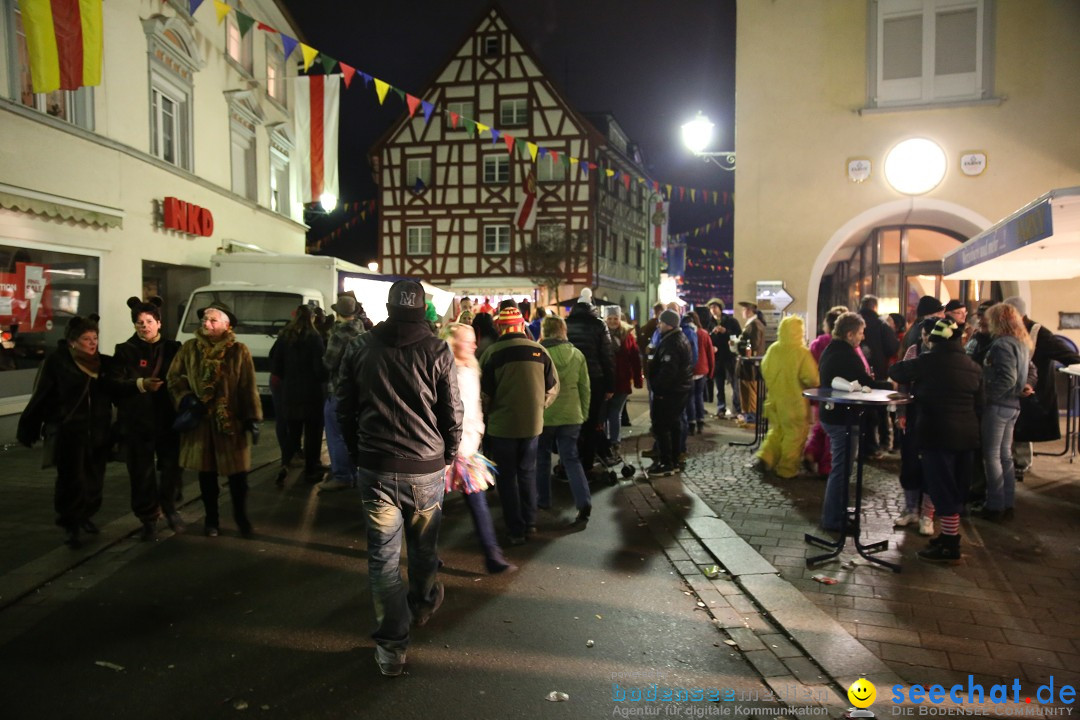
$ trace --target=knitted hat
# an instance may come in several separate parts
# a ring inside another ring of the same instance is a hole
[[[934,313],[943,311],[944,307],[938,299],[932,296],[922,296],[918,302],[916,313],[916,317],[924,317]]]
[[[1021,316],[1026,316],[1027,314],[1026,302],[1018,296],[1013,296],[1005,299],[1003,302],[1014,307]]]
[[[197,316],[200,321],[202,320],[206,310],[216,310],[226,315],[229,321],[230,327],[235,328],[238,324],[236,316],[226,304],[220,301],[214,301],[205,307],[198,310],[197,312]]]
[[[426,314],[426,304],[424,288],[418,282],[411,280],[401,280],[394,283],[389,290],[386,306],[389,318],[398,320],[415,321],[424,321]]]
[[[351,317],[357,315],[358,303],[354,291],[348,291],[338,294],[337,302],[331,305],[331,309],[340,316]]]
[[[706,304],[707,308],[709,306],[717,305],[721,310],[725,309],[725,304],[722,299],[717,297],[713,297],[708,300]]]
[[[962,300],[956,299],[951,299],[944,307],[945,312],[949,312],[961,309],[966,308],[966,304]]]
[[[66,327],[64,336],[66,341],[73,342],[86,332],[99,332],[98,322],[100,318],[95,314],[91,314],[85,317],[75,316],[69,319]]]
[[[144,302],[141,298],[133,296],[127,300],[127,304],[131,311],[132,324],[138,322],[138,316],[144,313],[149,314],[160,323],[161,321],[160,309],[163,304],[162,298],[158,296],[154,296],[148,299]]]
[[[602,308],[602,313],[605,318],[610,317],[621,318],[621,307],[617,305],[607,305]]]
[[[950,318],[943,318],[938,320],[930,334],[930,342],[935,342],[949,340],[953,338],[954,332],[959,326]]]
[[[513,328],[524,324],[524,319],[519,309],[515,306],[502,309],[494,319],[495,324],[501,332],[509,331]]]
[[[679,314],[671,310],[665,310],[660,315],[659,322],[674,328],[679,328],[681,321]]]

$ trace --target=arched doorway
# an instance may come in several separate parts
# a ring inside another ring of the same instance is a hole
[[[941,278],[940,260],[944,253],[992,224],[988,219],[965,207],[941,200],[926,198],[906,198],[866,209],[839,228],[821,250],[811,270],[807,290],[807,317],[817,327],[826,309],[836,303],[857,307],[859,295],[874,294],[889,301],[879,306],[880,312],[912,312],[919,296],[925,294],[947,299],[957,297],[970,300],[998,295],[1019,295],[1030,301],[1028,282],[1003,282],[996,288],[987,283],[962,283]]]

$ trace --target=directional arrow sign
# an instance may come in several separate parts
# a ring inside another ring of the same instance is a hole
[[[785,290],[781,288],[773,294],[770,299],[775,310],[781,312],[793,302],[793,298]]]

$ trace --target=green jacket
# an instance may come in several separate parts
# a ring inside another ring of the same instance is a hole
[[[506,333],[488,347],[480,358],[481,372],[481,391],[486,417],[486,433],[490,436],[513,439],[522,439],[539,436],[544,424],[544,409],[552,404],[559,393],[559,378],[548,352],[540,345],[520,333]]]
[[[586,357],[567,340],[559,339],[542,340],[541,345],[547,349],[557,372],[560,386],[557,398],[544,412],[543,418],[545,427],[582,424],[587,416],[590,404],[590,383]]]

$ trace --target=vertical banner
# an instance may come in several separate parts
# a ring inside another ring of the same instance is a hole
[[[26,38],[33,91],[37,93],[48,93],[60,89],[75,90],[83,86],[95,86],[101,83],[103,48],[103,29],[102,0],[18,0]]]
[[[338,135],[340,104],[340,80],[338,75],[313,75],[296,77],[296,91],[295,102],[297,146],[300,163],[302,202],[306,204],[318,202],[322,194],[328,193],[338,197]]]
[[[685,275],[686,267],[686,246],[682,244],[673,244],[669,245],[667,249],[668,265],[667,274],[671,276],[681,276]]]
[[[658,249],[662,249],[667,246],[668,234],[669,202],[658,199],[650,204],[650,222],[652,226],[654,248]]]
[[[523,194],[515,214],[515,225],[519,230],[530,231],[534,228],[537,214],[536,189],[536,179],[535,170],[531,169],[523,182],[522,189]]]

